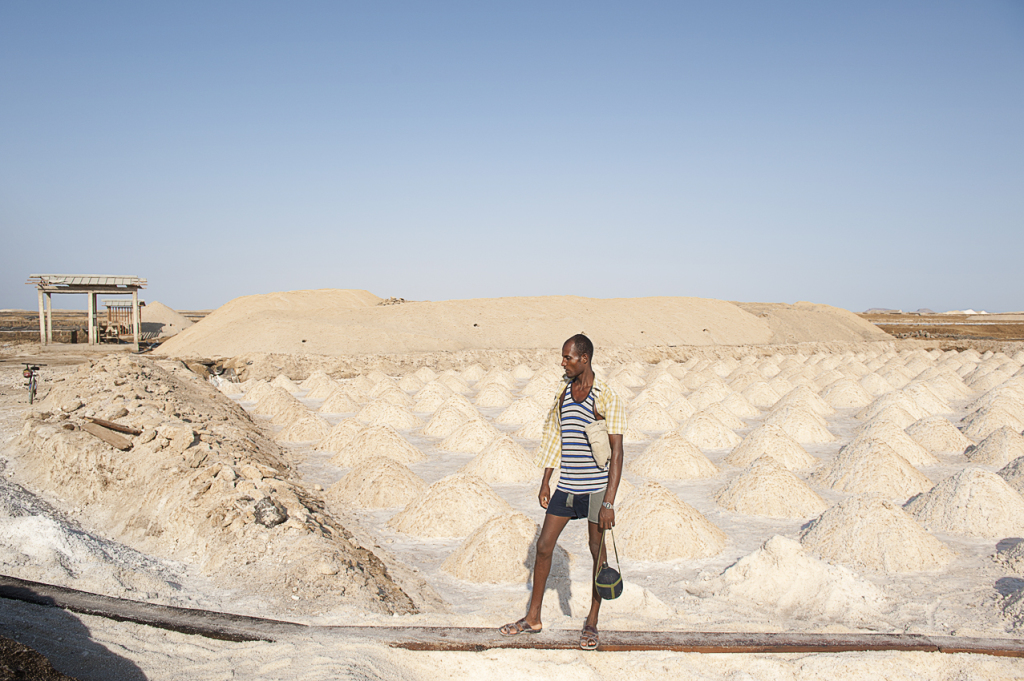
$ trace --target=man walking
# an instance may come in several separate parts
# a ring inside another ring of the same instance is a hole
[[[599,643],[597,626],[601,600],[593,584],[593,577],[606,559],[602,544],[602,533],[615,525],[614,503],[623,463],[622,435],[627,427],[624,404],[604,382],[596,378],[592,369],[593,344],[585,335],[578,334],[565,342],[562,348],[562,362],[566,383],[561,386],[546,420],[541,444],[535,462],[545,470],[539,493],[540,505],[547,510],[537,545],[531,601],[527,615],[519,621],[502,626],[499,631],[505,636],[538,633],[542,630],[541,615],[543,597],[555,547],[562,530],[570,520],[586,518],[594,568],[591,579],[592,603],[580,637],[580,648],[594,651]],[[601,469],[594,459],[584,428],[588,424],[601,419],[606,420],[612,455],[607,469]],[[550,481],[555,465],[561,469],[555,494],[550,492]]]

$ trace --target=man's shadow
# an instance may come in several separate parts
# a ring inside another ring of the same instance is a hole
[[[545,598],[549,590],[555,590],[558,596],[559,608],[564,615],[571,616],[571,582],[570,571],[571,555],[563,548],[556,545],[552,558],[552,566],[546,583]],[[530,576],[526,586],[528,591],[532,593],[534,568],[537,543],[542,528],[537,527],[528,555],[523,565],[528,569]]]
[[[134,662],[113,653],[102,645],[92,640],[88,628],[73,614],[54,605],[52,599],[38,594],[29,588],[9,588],[10,598],[0,597],[0,634],[29,647],[44,655],[59,672],[83,681],[147,681],[147,677]]]

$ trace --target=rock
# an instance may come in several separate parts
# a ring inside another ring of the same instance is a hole
[[[268,496],[255,503],[254,512],[256,522],[266,527],[270,528],[282,523],[288,519],[288,514],[285,507],[272,497]]]

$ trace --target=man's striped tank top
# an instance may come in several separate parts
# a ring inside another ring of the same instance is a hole
[[[557,489],[574,494],[599,492],[607,487],[608,472],[597,467],[584,430],[584,426],[595,421],[595,401],[599,390],[595,385],[582,403],[573,402],[570,383],[566,387],[562,397],[561,410],[561,434],[562,440],[560,474]]]

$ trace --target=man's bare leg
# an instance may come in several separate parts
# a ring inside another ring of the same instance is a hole
[[[588,522],[588,535],[589,545],[593,560],[593,568],[591,581],[592,595],[591,607],[585,622],[585,625],[593,628],[596,636],[597,626],[602,599],[598,593],[594,581],[601,566],[606,560],[607,550],[601,543],[602,534],[597,523]]]
[[[546,514],[545,518],[537,544],[532,593],[529,609],[525,619],[530,626],[536,629],[541,626],[541,611],[546,582],[550,572],[554,550],[560,535],[570,518]]]

